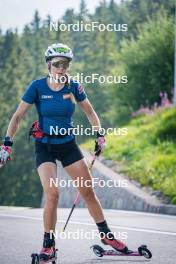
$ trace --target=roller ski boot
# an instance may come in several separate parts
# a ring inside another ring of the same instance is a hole
[[[33,253],[31,256],[32,257],[32,261],[31,264],[42,264],[49,263],[56,264],[57,256],[57,249],[56,249],[53,247],[49,248],[42,248],[41,252],[40,253],[40,254]]]
[[[30,264],[42,264],[49,263],[56,264],[57,256],[57,249],[55,249],[55,243],[53,235],[52,234],[52,238],[50,238],[50,234],[49,233],[45,233],[44,236],[43,247],[39,254],[35,253],[34,253],[31,255],[32,259],[32,263]]]
[[[128,253],[128,251],[129,251],[127,247],[122,241],[115,239],[115,238],[112,232],[108,232],[107,234],[100,234],[101,238],[101,242],[105,245],[109,245],[110,246],[117,251],[121,252],[122,253]]]

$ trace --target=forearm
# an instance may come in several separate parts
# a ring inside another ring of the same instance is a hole
[[[101,124],[99,119],[95,111],[94,110],[89,114],[87,114],[87,117],[89,121],[92,126],[92,129],[95,131],[99,131],[101,128]]]
[[[13,138],[13,137],[15,134],[19,126],[21,118],[18,116],[14,114],[11,119],[9,124],[8,127],[6,134],[6,136],[11,137],[9,138]]]

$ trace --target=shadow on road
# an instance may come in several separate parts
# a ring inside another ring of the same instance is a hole
[[[113,258],[109,259],[102,258],[100,259],[92,259],[85,261],[84,260],[84,264],[88,264],[101,263],[101,264],[105,263],[120,262],[131,262],[140,263],[149,262],[150,260],[145,259],[141,260],[133,259],[123,259],[121,258],[117,259],[119,258],[111,259]],[[79,264],[83,264],[82,262],[80,263],[76,263]]]

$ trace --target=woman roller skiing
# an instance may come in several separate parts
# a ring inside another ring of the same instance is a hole
[[[40,260],[48,261],[55,255],[55,242],[54,235],[50,237],[50,230],[55,230],[57,218],[57,210],[59,191],[55,186],[50,186],[50,178],[56,179],[57,175],[57,171],[56,160],[59,160],[70,177],[75,181],[78,177],[87,181],[92,179],[88,166],[82,153],[77,143],[73,133],[68,133],[72,127],[72,118],[75,108],[76,101],[86,115],[92,127],[96,127],[95,154],[99,155],[102,151],[105,141],[104,136],[100,135],[101,126],[100,121],[89,100],[82,86],[76,81],[72,79],[69,80],[67,73],[70,63],[73,58],[72,50],[67,46],[59,42],[48,47],[45,53],[45,57],[49,73],[56,81],[51,81],[49,76],[39,79],[33,80],[24,93],[20,103],[16,111],[11,118],[3,143],[0,148],[0,162],[3,166],[10,158],[13,146],[13,139],[21,120],[28,109],[35,105],[38,115],[38,122],[33,123],[33,128],[31,132],[35,138],[35,146],[36,166],[42,185],[45,197],[45,201],[43,217],[44,229],[43,246],[39,255]],[[119,252],[128,253],[128,247],[121,241],[116,239],[107,224],[100,202],[96,196],[92,187],[87,187],[83,184],[78,190],[85,202],[91,216],[96,224],[101,236],[101,240],[104,244],[109,245]],[[51,134],[51,127],[55,129],[56,127],[60,129],[64,128],[66,133]]]

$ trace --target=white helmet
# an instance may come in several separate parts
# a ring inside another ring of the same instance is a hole
[[[46,62],[50,59],[54,57],[55,57],[59,56],[69,58],[67,59],[72,60],[73,58],[73,53],[72,51],[68,46],[61,43],[56,43],[58,44],[53,44],[50,46],[48,46],[47,50],[45,52],[45,56]]]

